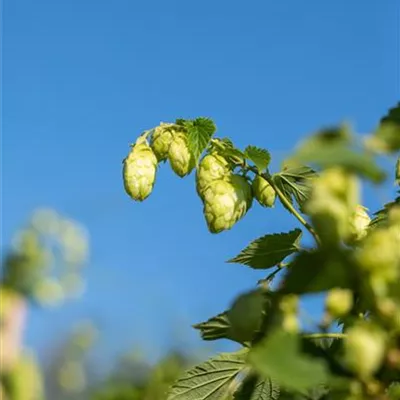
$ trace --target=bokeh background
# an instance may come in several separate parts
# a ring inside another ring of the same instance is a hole
[[[37,207],[51,207],[83,224],[90,232],[90,259],[84,271],[86,290],[81,298],[54,309],[30,308],[25,344],[38,352],[43,363],[56,344],[81,320],[92,320],[101,333],[96,353],[96,364],[105,368],[128,349],[138,348],[151,360],[156,360],[172,347],[214,352],[233,348],[230,343],[204,344],[190,326],[224,310],[238,293],[252,288],[263,275],[225,262],[255,238],[269,232],[286,231],[297,225],[280,207],[266,211],[255,205],[247,217],[228,232],[212,236],[207,230],[192,176],[181,181],[166,165],[159,172],[154,192],[145,203],[133,203],[123,191],[121,172],[123,159],[129,150],[129,146],[143,130],[174,119],[208,116],[214,119],[218,128],[217,135],[228,136],[240,147],[252,144],[268,148],[273,156],[272,168],[278,170],[280,162],[299,139],[323,126],[348,121],[362,134],[372,130],[379,119],[399,98],[399,6],[396,0],[375,1],[339,0],[334,2],[308,1],[164,0],[3,0],[1,183],[1,250],[5,254],[15,232]],[[390,199],[390,191],[370,191],[365,203],[372,211]],[[311,314],[319,309],[317,303],[311,301],[307,304]]]

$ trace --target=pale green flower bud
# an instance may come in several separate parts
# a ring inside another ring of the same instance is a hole
[[[183,177],[187,175],[191,172],[195,165],[194,159],[192,154],[189,149],[186,134],[183,132],[178,132],[173,135],[173,139],[169,149],[168,157],[173,170],[178,176]]]
[[[123,171],[124,187],[129,196],[134,200],[139,201],[143,201],[151,194],[155,181],[157,166],[157,158],[145,139],[139,138],[128,156],[124,161]]]
[[[232,228],[234,224],[246,214],[252,203],[252,196],[251,187],[243,176],[233,175],[227,180],[218,180],[211,183],[204,192],[204,212],[209,230],[213,233],[218,233]]]
[[[176,125],[169,123],[162,123],[154,129],[151,140],[151,146],[159,162],[167,159],[168,157],[169,149],[173,139],[173,136],[176,131]]]
[[[254,195],[257,200],[262,206],[267,207],[273,207],[275,202],[276,196],[275,190],[273,188],[265,179],[257,175],[253,181],[252,186]]]

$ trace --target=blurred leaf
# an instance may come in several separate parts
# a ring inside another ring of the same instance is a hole
[[[373,228],[382,226],[383,225],[387,223],[387,220],[388,214],[392,208],[396,206],[400,206],[400,195],[399,195],[395,200],[391,202],[384,205],[383,209],[380,210],[374,213],[374,217],[371,221],[369,227]],[[400,191],[398,193],[400,194]]]
[[[280,389],[278,385],[272,379],[268,378],[262,378],[255,375],[251,375],[245,379],[240,389],[236,392],[234,396],[234,400],[277,400],[280,396]]]
[[[341,167],[369,179],[374,182],[381,182],[385,177],[384,171],[379,168],[371,154],[354,149],[350,142],[349,135],[345,127],[340,127],[336,129],[331,129],[326,133],[320,133],[303,142],[289,161],[308,164],[314,164],[320,168]]]
[[[275,331],[252,349],[249,355],[249,361],[261,375],[272,379],[287,389],[303,392],[312,388],[326,381],[328,377],[328,371],[324,362],[320,359],[313,358],[301,352],[299,336],[282,331]]]
[[[288,271],[282,282],[280,292],[284,294],[295,294],[316,293],[326,291],[335,287],[346,288],[353,288],[356,270],[348,252],[344,250],[333,250],[321,249],[310,252],[301,252],[290,265],[287,269]]]
[[[260,329],[264,313],[267,312],[270,304],[269,299],[268,292],[262,289],[258,289],[243,294],[236,298],[227,314],[230,325],[230,336],[236,341],[243,343],[249,342],[254,339],[255,334]]]
[[[230,386],[237,376],[245,366],[245,359],[247,352],[245,349],[235,353],[223,353],[201,364],[196,366],[185,373],[182,377],[177,380],[170,390],[167,400],[217,400],[224,399],[229,392]]]
[[[266,235],[252,242],[237,256],[227,261],[229,263],[237,263],[245,265],[255,269],[268,269],[278,264],[289,255],[298,250],[298,246],[302,233],[301,229],[296,229],[286,233]]]
[[[399,187],[400,185],[400,158],[399,156],[396,163],[395,172],[395,182]]]
[[[263,172],[268,166],[270,162],[271,158],[270,153],[265,149],[260,148],[255,146],[247,146],[244,152],[246,156],[246,158],[252,161],[260,172]]]
[[[287,166],[280,172],[273,175],[272,178],[275,184],[289,201],[293,204],[293,198],[301,208],[310,195],[312,179],[316,177],[317,175],[314,170],[306,166]]]
[[[184,124],[188,132],[188,142],[189,148],[197,162],[200,156],[209,144],[211,138],[216,131],[216,127],[213,121],[209,118],[199,117],[192,121],[188,121]]]
[[[196,329],[200,330],[202,339],[207,341],[221,339],[228,339],[243,344],[252,340],[255,334],[260,327],[262,319],[263,313],[267,311],[269,303],[269,294],[264,290],[257,289],[241,295],[234,300],[230,309],[206,321],[192,326]]]
[[[368,139],[368,144],[374,149],[384,152],[392,153],[400,150],[400,101],[396,106],[389,110],[388,114],[381,119],[380,123],[373,136]]]

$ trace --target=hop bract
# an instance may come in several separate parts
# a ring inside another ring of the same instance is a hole
[[[230,168],[229,164],[226,159],[221,156],[217,154],[208,154],[201,161],[197,170],[196,177],[196,188],[198,193],[201,198],[204,198],[203,194],[209,184],[217,180],[224,180],[229,179],[230,175]]]
[[[159,162],[167,159],[169,151],[169,149],[173,139],[173,135],[176,130],[174,124],[168,123],[162,123],[157,127],[155,128],[152,137],[151,142],[151,146]]]
[[[178,176],[183,177],[189,174],[193,169],[195,164],[193,156],[189,149],[188,144],[187,137],[184,131],[180,132],[175,132],[171,143],[169,149],[168,156],[171,166],[173,170]]]
[[[204,192],[204,212],[209,230],[213,233],[217,233],[231,229],[236,222],[243,217],[252,205],[252,194],[251,187],[245,178],[241,176],[232,174],[228,180],[217,180],[211,183]]]
[[[252,184],[253,192],[255,197],[260,204],[264,207],[273,207],[275,202],[276,196],[275,190],[273,188],[265,179],[259,176],[256,176]]]
[[[137,201],[143,201],[151,194],[155,181],[157,166],[157,158],[145,139],[139,138],[127,158],[124,159],[123,174],[124,186],[126,191],[131,198]]]

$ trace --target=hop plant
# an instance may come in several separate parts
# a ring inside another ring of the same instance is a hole
[[[204,157],[200,163],[196,175],[196,188],[198,193],[201,198],[203,198],[203,194],[210,183],[214,182],[218,180],[228,180],[231,172],[229,162],[225,158],[221,156],[216,153],[213,154],[209,154]]]
[[[232,228],[234,224],[244,216],[250,208],[252,204],[252,194],[251,187],[245,178],[239,175],[233,174],[226,180],[217,180],[211,183],[203,193],[204,199],[204,213],[210,233],[218,233]]]
[[[168,158],[169,149],[173,139],[173,136],[176,130],[174,124],[168,123],[162,123],[154,129],[151,140],[151,147],[159,162],[164,161]]]
[[[252,187],[254,195],[258,202],[264,207],[273,207],[275,202],[276,196],[275,190],[273,188],[265,179],[258,175],[257,175],[252,183]]]
[[[184,131],[180,131],[173,134],[173,139],[170,145],[168,155],[171,167],[178,176],[183,177],[187,175],[191,172],[195,165],[195,161],[192,154],[189,149],[188,144],[186,133]]]
[[[127,193],[134,201],[143,201],[151,194],[155,181],[157,166],[157,158],[151,148],[143,137],[139,137],[128,156],[123,160],[123,174],[124,186]]]

